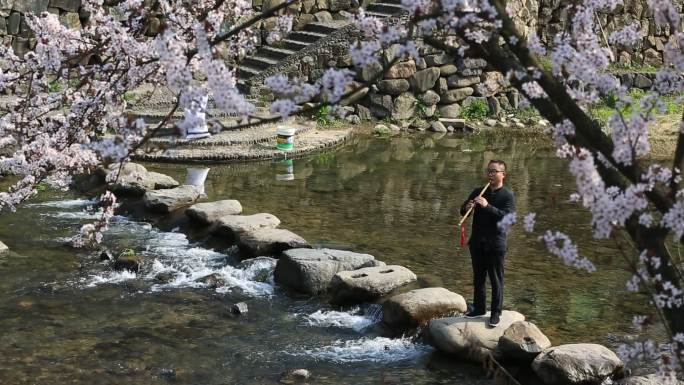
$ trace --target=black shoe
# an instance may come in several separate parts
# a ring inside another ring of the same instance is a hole
[[[487,313],[485,312],[480,312],[475,310],[471,310],[465,314],[465,317],[468,318],[475,318],[483,316]]]
[[[496,313],[492,313],[489,321],[489,325],[492,327],[495,327],[499,325],[500,321],[500,315]]]

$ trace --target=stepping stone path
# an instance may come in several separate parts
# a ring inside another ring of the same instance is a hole
[[[155,190],[147,191],[143,197],[144,206],[153,211],[163,213],[169,213],[192,204],[198,200],[200,196],[198,189],[194,186],[188,185],[184,185],[171,189]]]
[[[425,332],[425,337],[432,346],[443,352],[456,355],[462,358],[483,362],[489,353],[495,350],[501,337],[509,326],[517,321],[524,321],[525,317],[517,312],[504,310],[501,315],[500,324],[493,328],[488,325],[489,314],[477,318],[451,317],[432,320]]]
[[[383,303],[382,311],[383,315],[383,322],[396,331],[403,332],[426,324],[432,319],[455,313],[463,313],[467,311],[467,305],[465,299],[460,295],[440,287],[435,287],[412,290],[406,293],[393,296]]]
[[[280,286],[311,295],[329,293],[333,303],[344,304],[374,301],[417,279],[415,274],[403,266],[388,265],[371,255],[332,249],[313,249],[305,239],[286,229],[278,229],[281,220],[271,214],[238,215],[243,209],[237,200],[195,203],[200,194],[196,187],[187,185],[159,190],[157,183],[148,183],[138,176],[143,175],[165,181],[166,175],[148,172],[142,165],[127,164],[122,167],[122,176],[130,176],[128,180],[120,178],[120,187],[116,193],[124,195],[142,190],[144,206],[149,210],[167,214],[190,205],[184,212],[187,218],[203,226],[210,226],[210,230],[230,237],[239,248],[242,257],[250,258],[240,263],[239,268],[259,282],[271,281],[271,271],[275,280]],[[548,339],[534,324],[527,322],[522,314],[514,311],[503,311],[498,327],[488,326],[489,315],[474,318],[458,317],[434,318],[468,310],[463,296],[439,287],[412,290],[389,298],[383,304],[383,322],[396,332],[404,333],[428,324],[422,332],[425,341],[445,353],[491,364],[490,357],[528,364],[531,360],[531,369],[546,385],[567,384],[599,384],[608,378],[615,379],[622,376],[624,365],[614,353],[599,344],[576,344],[553,347]],[[117,270],[139,271],[142,261],[138,255],[129,254],[120,256],[111,266]],[[212,289],[228,285],[222,274],[214,273],[195,280]],[[647,376],[622,380],[621,385],[648,385],[663,382]],[[175,280],[175,274],[163,272],[154,277],[157,284],[164,284]],[[246,304],[236,304],[233,311],[240,314],[247,313]],[[97,177],[102,177],[115,170],[113,165],[109,170],[100,170]],[[0,253],[8,249],[0,241]],[[98,183],[107,183],[103,177]],[[666,385],[682,385],[675,382]]]
[[[239,201],[235,200],[220,200],[220,201],[200,203],[195,204],[185,210],[185,214],[190,218],[200,223],[207,225],[217,221],[222,217],[229,215],[236,215],[242,213],[242,207]]]
[[[621,374],[624,368],[624,364],[614,352],[599,344],[585,344],[570,344],[553,347],[546,350],[536,357],[532,364],[533,372],[546,384],[568,384],[572,385],[589,384],[601,384],[606,378]]]
[[[329,249],[292,249],[284,251],[278,262],[274,273],[276,282],[291,289],[309,294],[316,295],[326,292],[330,287],[333,276],[341,271],[352,270],[384,264],[368,254],[362,254],[349,251]]]
[[[338,273],[332,278],[330,291],[333,303],[340,304],[360,303],[374,300],[392,292],[396,289],[417,279],[416,275],[408,269],[402,266],[396,265],[388,265],[386,266],[379,266],[362,268],[351,271],[342,271]]]

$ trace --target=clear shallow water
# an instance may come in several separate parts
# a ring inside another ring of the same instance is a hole
[[[386,339],[379,334],[376,308],[331,309],[317,299],[293,298],[282,293],[272,282],[273,261],[261,260],[254,264],[236,265],[230,251],[213,251],[189,242],[183,234],[162,231],[124,217],[116,217],[104,242],[114,250],[132,248],[145,256],[145,266],[140,274],[114,273],[95,254],[70,248],[63,243],[90,215],[81,210],[91,202],[68,194],[50,192],[16,212],[0,215],[0,237],[14,252],[0,258],[0,381],[4,384],[42,383],[126,384],[276,384],[283,371],[298,368],[311,369],[317,384],[404,384],[489,384],[477,366],[443,357],[426,346],[407,339]],[[516,194],[519,213],[538,212],[538,229],[558,228],[581,242],[580,252],[596,263],[600,271],[589,276],[564,266],[546,253],[540,243],[514,226],[506,268],[505,308],[519,310],[535,323],[557,344],[577,341],[612,344],[612,334],[631,333],[629,312],[641,306],[626,293],[620,255],[613,243],[592,241],[586,213],[579,206],[566,202],[573,183],[563,162],[516,140],[484,141],[448,136],[382,138],[359,137],[341,150],[287,163],[212,165],[205,187],[209,199],[240,199],[246,213],[270,212],[282,219],[281,227],[296,232],[314,244],[369,253],[386,262],[406,265],[420,277],[420,286],[443,286],[470,298],[470,263],[467,251],[459,249],[456,228],[458,208],[471,189],[481,184],[487,159],[502,158],[510,165],[509,184]],[[186,168],[178,165],[148,165],[152,169],[184,180]],[[230,316],[229,307],[240,300],[249,303],[249,312],[243,317]],[[227,283],[219,289],[195,280],[213,273]],[[162,272],[174,278],[161,284],[154,279]],[[295,180],[284,180],[291,170]]]

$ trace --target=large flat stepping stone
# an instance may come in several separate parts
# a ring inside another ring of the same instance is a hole
[[[382,264],[382,262],[375,260],[374,256],[367,254],[362,254],[344,250],[326,249],[314,249],[298,248],[284,251],[277,263],[274,274],[276,282],[291,289],[301,292],[314,295],[324,293],[329,289],[333,276],[340,271],[351,270]]]
[[[499,340],[497,348],[497,355],[503,358],[525,362],[529,364],[533,359],[543,351],[551,346],[551,342],[538,328],[535,324],[527,321],[519,321],[513,323],[504,333]]]
[[[390,293],[394,290],[404,285],[417,280],[417,276],[411,271],[403,266],[394,265],[361,268],[353,271],[342,271],[336,274],[332,279],[330,292],[332,296],[332,302],[337,304],[352,303],[357,303],[374,300]]]
[[[487,355],[495,349],[501,336],[510,325],[517,321],[524,321],[525,317],[520,313],[513,311],[503,311],[501,316],[500,323],[497,327],[493,328],[488,325],[489,314],[477,318],[451,317],[432,320],[425,332],[425,337],[430,344],[442,352],[459,356],[459,357],[476,361],[483,362]]]
[[[236,215],[242,213],[242,207],[239,201],[235,200],[220,200],[220,201],[201,203],[197,203],[186,209],[185,214],[190,218],[200,223],[207,225],[218,221],[222,217],[229,215]]]
[[[546,384],[564,384],[571,385],[600,384],[607,378],[622,374],[624,365],[614,352],[604,346],[597,344],[582,343],[562,345],[550,348],[541,353],[532,363],[532,368],[535,374]]]
[[[188,185],[185,185],[170,189],[155,190],[148,191],[144,194],[143,198],[144,206],[151,210],[162,213],[169,213],[192,204],[199,199],[200,195],[198,189],[194,186]]]
[[[274,215],[266,213],[257,213],[259,214],[247,215],[226,215],[219,218],[216,222],[217,227],[216,231],[220,234],[230,237],[234,240],[237,240],[242,233],[263,229],[272,229],[278,227],[281,221]]]
[[[383,315],[383,322],[394,330],[403,331],[413,329],[426,324],[434,318],[441,317],[455,313],[463,313],[467,311],[467,304],[464,298],[460,295],[440,287],[433,287],[414,290],[401,294],[393,296],[383,303],[382,311]]]
[[[171,177],[160,173],[147,171],[145,167],[136,163],[129,162],[124,164],[121,168],[119,163],[112,164],[107,168],[105,179],[109,185],[110,189],[117,195],[124,195],[139,196],[150,190],[168,189],[180,186],[180,183]]]
[[[300,236],[288,230],[282,229],[277,229],[268,228],[245,232],[240,234],[238,243],[241,253],[245,256],[251,258],[261,256],[276,256],[289,249],[298,248],[309,248],[311,247],[307,241]]]

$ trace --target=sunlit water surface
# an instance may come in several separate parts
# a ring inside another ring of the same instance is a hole
[[[285,295],[273,281],[274,260],[262,259],[238,265],[231,250],[211,250],[190,242],[182,233],[160,231],[151,225],[117,215],[106,235],[105,245],[113,250],[133,249],[145,256],[144,269],[139,273],[115,273],[93,253],[72,249],[65,242],[92,216],[83,210],[93,202],[72,194],[48,192],[16,212],[0,215],[0,237],[13,251],[0,259],[0,384],[276,384],[285,370],[309,368],[317,384],[490,384],[478,366],[454,360],[411,338],[389,339],[380,334],[378,305],[365,305],[349,309],[332,309],[319,299]],[[381,138],[359,136],[340,150],[290,162],[212,165],[205,186],[209,200],[239,199],[246,213],[270,212],[282,219],[281,227],[295,231],[314,245],[343,248],[375,255],[379,260],[408,267],[419,276],[418,286],[442,286],[470,298],[472,292],[469,254],[458,246],[458,207],[473,188],[482,184],[487,159],[504,159],[510,167],[507,183],[515,193],[519,213],[537,212],[537,229],[557,229],[567,232],[580,243],[580,252],[595,262],[599,271],[590,275],[567,267],[546,252],[538,240],[515,225],[510,236],[506,270],[505,308],[519,311],[536,324],[557,344],[569,342],[598,342],[613,347],[617,337],[631,333],[631,313],[642,305],[626,293],[621,255],[613,241],[593,241],[586,211],[567,200],[574,184],[564,162],[524,141],[429,136]],[[147,165],[183,181],[187,171],[185,165]],[[229,314],[231,304],[245,300],[250,312],[238,318]],[[197,280],[214,273],[227,284],[218,288]],[[155,278],[164,273],[174,278],[161,282]]]

